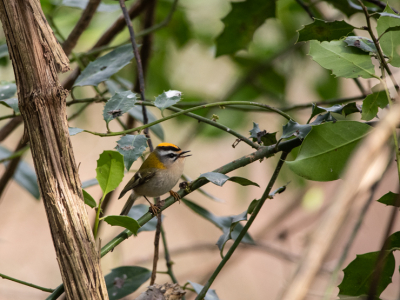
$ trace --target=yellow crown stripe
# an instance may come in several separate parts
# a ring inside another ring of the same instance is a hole
[[[161,143],[156,147],[173,147],[177,149],[181,149],[179,147],[171,143]]]

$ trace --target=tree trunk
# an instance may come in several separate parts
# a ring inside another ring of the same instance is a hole
[[[57,74],[58,70],[64,72],[69,70],[69,62],[48,24],[42,11],[38,0],[0,0],[0,17],[7,40],[7,44],[14,69],[15,77],[18,88],[19,107],[25,124],[25,134],[28,134],[39,185],[46,211],[60,269],[68,299],[108,299],[106,287],[100,266],[100,260],[89,222],[81,190],[81,183],[79,178],[69,137],[66,115],[66,99],[68,92],[61,87]]]

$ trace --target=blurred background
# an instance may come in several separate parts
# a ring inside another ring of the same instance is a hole
[[[223,29],[222,19],[231,9],[230,2],[225,0],[181,0],[171,20],[165,27],[154,32],[152,52],[146,78],[146,95],[150,101],[166,90],[180,90],[183,94],[182,107],[193,102],[209,102],[236,100],[254,101],[281,108],[299,104],[361,95],[355,81],[335,78],[309,58],[307,43],[295,44],[298,30],[311,21],[310,17],[295,0],[277,0],[276,18],[268,20],[257,29],[247,51],[242,50],[231,56],[225,55],[215,58],[215,39]],[[285,192],[266,202],[249,232],[257,244],[240,246],[212,285],[220,299],[238,300],[243,299],[278,299],[295,269],[310,234],[331,201],[331,196],[341,182],[312,182],[303,180],[284,166],[274,189],[290,182]],[[53,289],[62,283],[43,203],[12,179],[0,197],[0,272],[19,279]],[[184,203],[176,204],[164,212],[163,222],[175,274],[181,286],[188,280],[204,284],[221,260],[216,243],[223,231],[192,211]],[[161,123],[164,139],[192,152],[193,156],[186,160],[185,174],[192,179],[254,151],[243,142],[233,148],[234,136],[183,116]],[[260,188],[252,186],[244,187],[228,181],[222,188],[208,183],[203,189],[220,201],[212,199],[196,191],[186,197],[218,216],[236,215],[245,211],[252,200],[260,198],[279,159],[277,155],[261,162],[257,162],[228,174],[245,177],[259,184]],[[219,122],[248,137],[254,121],[263,130],[281,135],[286,119],[263,110],[248,113],[240,110],[215,108],[195,112],[209,118],[216,114]],[[101,260],[104,275],[120,265],[135,265],[152,269],[154,230],[128,239]],[[343,265],[347,265],[358,254],[379,250],[390,211],[384,204],[373,201]],[[104,150],[113,150],[119,137],[100,137],[84,133],[71,137],[82,183],[96,177],[96,161]],[[120,15],[119,5],[114,1],[102,1],[103,5],[79,40],[71,59],[89,50]],[[78,1],[58,1],[42,0],[41,4],[50,24],[58,30],[58,36],[67,37],[83,12]],[[322,299],[329,280],[357,219],[358,213],[347,220],[306,299]],[[92,103],[69,123],[70,127],[77,127],[100,132],[107,132],[102,115],[104,103]],[[0,300],[45,299],[48,294],[7,280],[0,280]],[[345,20],[356,26],[364,26],[365,18],[360,12],[348,17],[324,1],[312,1],[325,20]],[[372,199],[376,200],[389,191],[396,192],[397,173],[394,161],[382,179]],[[106,215],[119,214],[126,199],[117,201],[117,195],[141,164],[137,160],[111,199],[106,211]],[[0,80],[13,83],[14,77],[11,63],[6,55],[0,58]],[[22,136],[24,128],[22,124],[0,144],[4,148],[13,152]],[[118,73],[121,82],[130,87],[135,80],[136,68],[134,61]],[[170,11],[172,1],[157,0],[155,24],[162,22]],[[123,230],[103,223],[99,232],[103,245]],[[400,279],[396,270],[393,282],[382,295],[383,299],[398,299]],[[310,116],[311,108],[287,112],[303,125]],[[74,96],[79,99],[94,97],[93,87],[74,88]],[[126,29],[117,35],[110,45],[118,45],[128,40],[129,35]],[[100,187],[96,185],[86,189],[98,201],[102,196]],[[68,116],[72,116],[81,110],[85,104],[68,106]],[[171,281],[168,275],[158,273],[156,282],[160,284]],[[158,271],[167,271],[162,247]],[[143,19],[139,17],[133,20],[136,32],[141,31]],[[10,108],[0,105],[0,117],[13,113]],[[33,169],[31,154],[28,150],[22,159]],[[133,299],[146,289],[146,282],[138,291],[123,299]],[[360,80],[366,90],[377,83],[372,80]],[[115,121],[110,123],[111,131],[121,131],[120,125]],[[148,108],[157,119],[162,116],[157,108]],[[160,136],[150,132],[154,144],[161,142]],[[399,1],[388,1],[393,7],[400,9]],[[94,219],[94,210],[87,207],[90,220]],[[360,119],[360,114],[353,114],[346,119]],[[187,299],[194,299],[195,294],[188,290]],[[69,76],[70,72],[60,75],[61,82]],[[331,299],[335,299],[338,291],[335,286]],[[7,119],[0,121],[0,128],[8,123]],[[398,70],[393,70],[395,77],[400,81]],[[366,201],[370,194],[358,195]],[[0,32],[0,40],[5,43],[4,33]],[[1,163],[0,174],[4,174],[5,166]],[[76,62],[71,62],[71,70],[77,66]],[[126,1],[127,8],[135,1]],[[339,272],[338,279],[340,283],[343,273]],[[338,120],[345,117],[334,115]],[[230,240],[225,249],[232,245]],[[399,220],[394,228],[399,228]]]

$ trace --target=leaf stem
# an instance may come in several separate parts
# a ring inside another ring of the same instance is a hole
[[[52,289],[43,287],[30,283],[23,281],[17,279],[0,273],[0,277],[4,279],[5,279],[28,286],[33,288],[38,289],[45,292],[53,293],[56,290]]]
[[[95,239],[97,238],[99,222],[100,222],[100,218],[101,206],[104,199],[106,195],[107,194],[103,194],[102,198],[101,198],[97,207],[95,221],[93,230],[93,234]]]
[[[280,158],[273,174],[260,200],[251,215],[248,221],[241,231],[231,247],[226,254],[216,269],[195,299],[196,300],[201,300],[205,297],[207,292],[211,286],[213,282],[232,255],[238,246],[250,227],[257,216],[263,205],[268,197],[271,190],[276,180],[288,154],[287,152],[283,152]]]
[[[201,109],[206,108],[218,106],[239,105],[245,105],[254,106],[266,109],[275,112],[284,117],[288,120],[294,120],[289,115],[279,110],[268,105],[254,102],[242,101],[227,101],[223,102],[217,102],[195,107],[185,110],[176,113],[171,115],[164,118],[159,119],[155,121],[138,127],[123,131],[117,132],[107,133],[103,133],[93,132],[88,130],[84,130],[84,132],[103,137],[123,135],[133,132],[140,131],[157,124],[176,117],[180,115],[184,114]]]

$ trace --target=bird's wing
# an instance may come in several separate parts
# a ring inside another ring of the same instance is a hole
[[[152,168],[147,168],[149,169],[140,170],[134,174],[134,175],[131,179],[126,185],[120,194],[119,199],[124,196],[125,193],[134,188],[145,183],[153,177],[156,173],[156,169]]]

